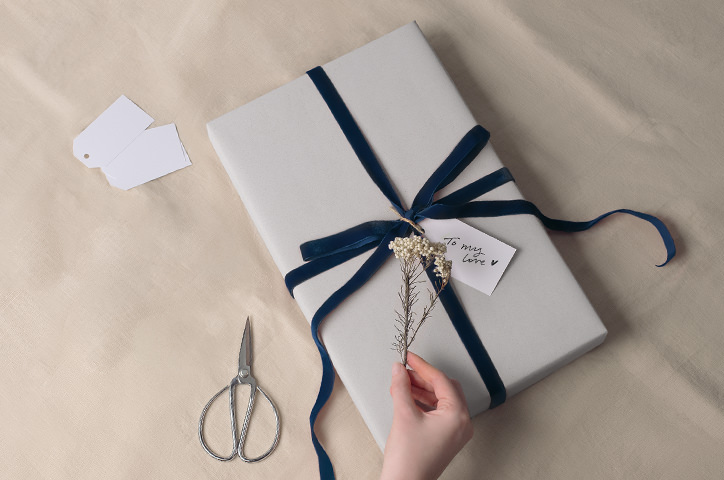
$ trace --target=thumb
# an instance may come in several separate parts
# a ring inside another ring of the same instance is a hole
[[[393,407],[395,412],[405,410],[410,411],[414,411],[414,401],[411,392],[411,384],[407,370],[401,363],[395,362],[392,366],[392,378],[390,392],[393,402]]]

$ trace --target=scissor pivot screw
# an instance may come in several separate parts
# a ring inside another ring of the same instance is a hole
[[[240,376],[241,378],[245,378],[249,376],[249,371],[247,370],[241,370],[240,372]]]

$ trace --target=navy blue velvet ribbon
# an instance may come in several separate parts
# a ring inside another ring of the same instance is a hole
[[[553,219],[546,216],[533,204],[525,200],[479,201],[474,199],[514,179],[507,168],[501,168],[438,200],[434,200],[434,195],[454,180],[477,156],[489,140],[490,133],[477,124],[462,139],[421,188],[409,209],[405,209],[371,148],[333,84],[320,66],[306,72],[315,85],[368,174],[401,217],[416,223],[426,218],[441,219],[477,217],[493,217],[524,214],[535,215],[549,229],[570,232],[586,230],[613,213],[625,213],[646,220],[657,229],[663,240],[667,253],[666,260],[660,266],[667,264],[675,255],[674,241],[664,223],[652,215],[625,209],[608,212],[590,221],[576,222]],[[319,393],[310,415],[311,436],[319,461],[320,477],[325,480],[335,478],[331,461],[316,436],[314,428],[317,417],[332,392],[335,374],[331,360],[319,336],[319,327],[324,318],[354,292],[367,282],[392,254],[387,245],[395,238],[417,233],[411,224],[401,219],[365,222],[333,235],[304,243],[300,247],[305,264],[289,272],[284,278],[291,295],[295,287],[307,280],[370,250],[375,250],[352,277],[326,300],[314,315],[311,324],[312,336],[321,356],[323,371]],[[439,298],[490,394],[490,409],[506,400],[505,387],[480,338],[449,283],[442,291]],[[434,274],[428,272],[431,281],[435,281]]]

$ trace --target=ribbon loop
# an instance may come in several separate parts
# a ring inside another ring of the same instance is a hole
[[[506,183],[514,181],[513,176],[507,168],[503,167],[498,170],[483,177],[456,191],[436,201],[435,205],[460,205],[473,200]]]
[[[458,177],[461,172],[474,160],[487,143],[490,137],[490,133],[478,124],[465,134],[465,135],[439,167],[435,171],[422,187],[413,202],[413,207],[427,206],[431,204],[435,193],[449,184]]]
[[[369,221],[361,224],[341,232],[322,238],[306,242],[300,246],[300,250],[305,261],[315,260],[322,257],[331,255],[372,243],[377,243],[392,228],[396,225],[396,221]]]

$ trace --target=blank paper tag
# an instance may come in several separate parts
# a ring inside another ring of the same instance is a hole
[[[516,249],[458,220],[453,219],[445,220],[426,219],[419,224],[425,231],[425,236],[431,241],[445,244],[447,248],[446,259],[453,262],[451,272],[452,277],[488,295],[492,294],[514,254]]]
[[[78,136],[74,139],[73,146],[74,155],[88,167],[100,167],[111,185],[124,190],[129,189],[191,165],[188,155],[180,140],[175,123],[145,130],[154,121],[151,117],[126,97],[122,95]]]
[[[180,141],[177,130],[173,123],[143,131],[140,135],[109,164],[102,168],[110,184],[120,189],[127,190],[185,167],[191,165],[187,155]]]
[[[84,130],[73,142],[73,150],[74,156],[88,167],[102,167],[107,165],[130,144],[152,123],[153,119],[129,99],[122,95]]]

